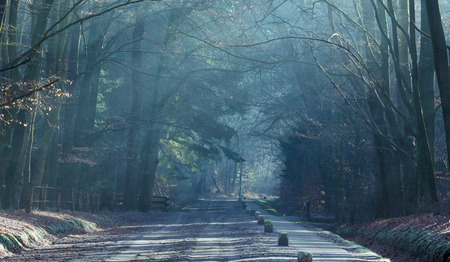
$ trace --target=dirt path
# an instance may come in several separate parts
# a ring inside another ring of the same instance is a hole
[[[355,256],[333,243],[318,236],[313,232],[281,218],[266,216],[274,221],[275,230],[287,231],[290,235],[291,247],[277,247],[277,233],[263,233],[263,228],[250,216],[242,212],[240,203],[236,199],[224,198],[199,200],[185,212],[149,213],[148,218],[137,225],[126,226],[103,232],[99,232],[90,234],[69,236],[52,245],[31,250],[7,259],[6,261],[237,261],[295,261],[298,250],[306,250],[313,253],[316,261],[376,261],[376,259],[367,257],[363,259]]]
[[[165,226],[161,226],[157,229],[145,233],[126,250],[117,255],[105,259],[105,261],[238,261],[245,258],[252,258],[256,254],[264,251],[264,246],[259,246],[255,243],[261,242],[259,229],[251,219],[240,210],[240,205],[235,199],[221,198],[220,199],[200,200],[193,205],[186,213],[178,213],[167,221]]]

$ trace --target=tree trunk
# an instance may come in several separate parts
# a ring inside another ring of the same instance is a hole
[[[8,167],[12,160],[11,158],[13,153],[12,150],[13,134],[17,124],[12,121],[16,118],[19,110],[16,106],[8,109],[3,109],[4,119],[2,122],[2,131],[0,137],[2,146],[1,150],[0,167],[0,172],[1,186],[5,188],[0,194],[0,198],[2,199],[2,205],[1,207],[10,207],[9,200],[12,196],[12,189],[14,181],[13,174],[8,172]],[[8,32],[5,36],[6,36],[5,42],[9,43],[8,47],[3,46],[2,50],[6,52],[7,50],[8,58],[6,64],[17,56],[17,25],[19,1],[17,0],[11,0],[9,5]],[[17,67],[7,72],[7,78],[12,85],[13,83],[13,92],[18,90],[17,84],[20,80],[20,75]],[[3,202],[4,201],[8,202],[5,206]]]
[[[94,130],[97,107],[98,92],[102,54],[101,54],[104,42],[104,34],[109,28],[112,22],[112,12],[110,12],[110,16],[105,18],[105,21],[100,22],[91,21],[91,26],[89,30],[89,39],[87,45],[87,53],[85,70],[80,86],[80,91],[78,99],[77,112],[74,124],[76,128],[74,130],[73,145],[80,148],[92,146],[95,141],[91,136]],[[90,170],[90,166],[85,164],[81,164],[76,166],[73,177],[73,187],[78,190],[89,190],[91,177]]]
[[[32,181],[34,185],[41,185],[43,181],[44,173],[47,162],[47,158],[50,154],[54,134],[59,124],[59,118],[62,101],[60,96],[50,98],[52,102],[49,107],[43,109],[44,115],[43,122],[44,120],[42,135],[38,148],[37,160],[33,170],[34,173]],[[66,54],[68,42],[65,36],[61,34],[53,38],[48,41],[48,48],[46,60],[46,71],[49,77],[55,76],[62,76],[65,74],[66,64]],[[64,4],[60,3],[56,4],[53,16],[52,22],[57,22],[67,6],[68,8],[69,1]],[[56,83],[54,88],[63,88],[62,83]],[[67,25],[67,21],[64,21],[59,27]]]
[[[86,65],[83,78],[80,85],[80,91],[78,99],[77,112],[75,120],[75,124],[76,128],[74,134],[74,145],[78,147],[82,147],[94,142],[89,140],[89,136],[92,132],[94,127],[95,121],[96,110],[100,72],[101,62],[100,64],[101,56],[101,52],[103,45],[104,38],[103,37],[104,33],[108,30],[112,22],[111,17],[107,17],[105,22],[93,22],[89,30],[89,39],[87,45],[87,50]]]
[[[6,187],[5,192],[2,203],[4,208],[11,208],[13,204],[15,205],[19,200],[22,189],[23,177],[23,170],[25,163],[25,153],[26,147],[22,146],[24,143],[27,144],[28,139],[28,135],[29,129],[26,128],[16,123],[15,123],[13,139],[11,145],[10,159],[9,160],[6,179],[5,182]],[[24,123],[28,123],[27,116],[24,111],[20,111],[17,115],[17,121]],[[27,141],[24,141],[25,138]]]
[[[0,13],[1,23],[0,28],[1,28],[0,30],[3,29],[3,23],[5,19],[6,15],[7,5],[6,7],[7,1],[8,0],[0,0]]]
[[[354,153],[352,169],[351,191],[350,208],[350,223],[353,225],[355,222],[356,212],[358,208],[358,204],[361,194],[358,189],[359,187],[360,165],[361,160],[360,156],[361,146],[361,131],[359,125],[354,126],[355,131],[354,138]]]
[[[391,96],[389,44],[389,38],[387,18],[385,8],[379,1],[377,5],[372,1],[372,8],[376,8],[376,19],[381,35],[379,50],[381,57],[381,64],[377,69],[373,68],[374,72],[380,72],[379,76],[375,73],[374,86],[369,88],[367,101],[371,116],[375,124],[381,132],[395,138],[397,144],[402,135],[394,112],[392,107],[388,106],[391,102]],[[393,152],[389,144],[381,134],[374,134],[374,140],[379,170],[375,176],[375,180],[377,185],[377,206],[376,210],[378,216],[389,216],[398,215],[401,210],[400,206],[402,201],[401,188],[401,178],[400,159],[398,153]],[[374,89],[378,87],[379,99]],[[395,53],[398,58],[398,45]],[[398,59],[396,59],[397,64],[396,68],[398,69]]]
[[[333,200],[334,189],[333,180],[333,176],[330,169],[332,158],[332,149],[330,145],[325,143],[320,143],[319,147],[320,147],[319,151],[318,164],[320,175],[324,186],[325,198],[324,200],[325,202],[324,208],[327,214],[333,214],[334,207]]]
[[[34,129],[34,124],[33,120],[36,113],[21,109],[18,118],[21,123],[24,123],[16,126],[14,132],[14,137],[13,146],[18,148],[12,151],[11,160],[8,169],[9,176],[16,176],[9,179],[10,182],[16,182],[18,186],[15,190],[22,190],[21,186],[23,178],[23,171],[25,167],[25,163],[24,159],[30,160],[27,155],[31,154],[32,147],[31,143],[33,140],[31,136],[27,143],[22,142],[27,139],[25,135],[28,134],[32,134]],[[45,1],[37,1],[32,5],[36,11],[33,15],[32,28],[33,36],[31,40],[32,45],[40,40],[46,29],[48,17],[52,8],[53,0],[47,0]],[[42,64],[42,56],[37,53],[29,62],[24,73],[24,82],[29,83],[39,83],[40,79],[40,72]],[[13,194],[8,193],[8,198],[13,196],[17,196],[21,194],[17,192]],[[12,204],[11,198],[8,200],[8,205]],[[36,98],[36,94],[32,96]],[[12,188],[12,184],[8,187]],[[19,202],[15,200],[14,202]]]
[[[143,162],[143,172],[138,204],[138,210],[142,212],[148,211],[151,207],[152,194],[156,176],[156,172],[158,163],[159,143],[160,135],[161,131],[159,127],[154,124],[153,125],[148,132],[145,140],[143,154],[142,158]]]
[[[76,97],[74,94],[76,86],[77,88],[80,76],[78,70],[80,62],[79,60],[80,40],[81,34],[80,26],[74,26],[70,32],[70,44],[68,58],[68,63],[67,77],[71,84],[66,86],[66,90],[71,96],[65,100],[65,104],[62,108],[63,114],[62,133],[62,156],[63,162],[59,164],[58,170],[57,181],[56,180],[57,186],[66,189],[74,188],[76,181],[76,164],[70,159],[73,152],[74,132],[74,123],[76,103]],[[63,201],[71,201],[71,192],[65,190],[60,193]]]
[[[132,87],[133,89],[132,104],[130,116],[130,127],[128,135],[127,150],[127,167],[125,177],[124,200],[124,210],[132,210],[137,208],[137,201],[136,197],[138,184],[137,179],[138,168],[140,132],[140,122],[143,98],[143,92],[142,77],[140,72],[142,65],[142,41],[145,31],[145,19],[142,15],[138,14],[138,9],[136,12],[136,20],[133,32],[133,44],[131,60],[132,60]]]
[[[434,63],[441,100],[443,113],[447,152],[447,163],[450,163],[450,76],[448,60],[449,60],[445,36],[443,28],[438,0],[425,0],[427,12],[433,51]]]
[[[202,171],[196,187],[194,193],[197,195],[201,194],[205,192],[206,181],[208,172],[208,170],[205,165],[202,169]]]
[[[345,193],[344,182],[343,159],[342,149],[343,147],[342,143],[338,142],[339,144],[335,145],[333,150],[332,163],[331,162],[333,177],[333,185],[334,187],[333,192],[334,198],[333,196],[334,202],[334,211],[336,220],[340,221],[344,219],[344,214],[343,212],[345,208],[346,204]]]
[[[32,182],[35,185],[41,185],[43,181],[44,173],[47,161],[47,157],[50,155],[53,136],[59,124],[59,118],[62,101],[61,102],[61,97],[53,97],[52,100],[51,106],[43,110],[45,117],[43,119],[44,123],[43,124],[42,136],[39,144],[36,164],[33,169],[34,172]],[[58,76],[64,74],[65,68],[65,61],[67,46],[64,35],[59,36],[49,40],[49,50],[47,53],[47,70],[49,76],[56,75]],[[62,84],[56,82],[55,88],[62,88]]]

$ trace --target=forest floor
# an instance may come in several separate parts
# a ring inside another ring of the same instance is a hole
[[[264,233],[263,228],[255,219],[242,211],[240,203],[235,199],[220,197],[221,198],[199,200],[181,212],[153,213],[115,213],[103,212],[94,214],[75,212],[64,212],[60,213],[35,211],[31,215],[20,211],[6,211],[0,213],[0,236],[5,244],[5,236],[19,236],[21,232],[29,232],[27,237],[17,237],[16,250],[3,251],[1,261],[297,261],[297,253],[300,247],[310,247],[316,261],[386,261],[375,254],[370,256],[345,243],[336,243],[319,236],[315,230],[309,230],[283,217],[273,218],[275,233]],[[277,229],[289,232],[290,247],[282,247],[277,245],[278,234]],[[97,227],[92,226],[95,222]]]
[[[297,251],[306,249],[314,254],[314,261],[387,261],[368,250],[363,249],[332,234],[301,223],[295,223],[292,217],[275,217],[262,210],[266,218],[273,220],[275,231],[289,232],[290,247],[277,246],[278,233],[263,233],[263,227],[243,211],[237,199],[223,198],[199,200],[181,212],[174,211],[165,213],[105,212],[92,213],[76,212],[53,212],[33,211],[32,215],[19,211],[0,211],[0,241],[11,244],[13,248],[0,252],[1,261],[296,261]],[[383,254],[383,256],[392,258],[391,261],[422,261],[410,256],[404,256],[395,249]],[[258,209],[258,206],[249,203],[249,207]],[[16,236],[16,244],[13,238],[6,236]]]

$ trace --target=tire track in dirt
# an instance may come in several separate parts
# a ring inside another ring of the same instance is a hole
[[[233,243],[226,243],[222,240],[227,238],[223,237],[227,231],[226,225],[230,224],[227,220],[228,215],[239,212],[240,207],[236,200],[223,202],[226,200],[199,200],[191,207],[187,213],[175,213],[166,220],[163,224],[151,226],[149,230],[133,241],[125,241],[117,244],[117,246],[129,245],[128,249],[105,260],[106,261],[205,261],[201,259],[206,258],[210,261],[222,261],[231,255],[236,256],[235,252],[231,252]]]
[[[200,233],[196,241],[196,245],[189,253],[188,257],[189,261],[229,261],[241,257],[235,247],[240,247],[239,238],[233,236],[233,229],[231,225],[236,225],[235,213],[239,208],[235,201],[233,202],[222,199],[214,199],[206,202],[208,207],[202,210],[203,216],[207,218],[209,222]]]
[[[118,246],[129,245],[128,249],[105,260],[106,261],[180,261],[180,258],[185,257],[187,251],[195,245],[196,237],[206,224],[200,221],[197,213],[173,213],[175,214],[162,224],[152,226],[148,231],[141,235],[136,239],[130,242],[118,243]],[[191,221],[196,221],[193,223],[189,222]]]

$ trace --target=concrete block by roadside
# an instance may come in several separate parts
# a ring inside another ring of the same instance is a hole
[[[255,220],[258,220],[258,218],[261,214],[261,212],[260,211],[256,211],[255,214]]]
[[[264,232],[269,233],[273,233],[273,225],[272,221],[268,220],[264,222]]]
[[[259,215],[258,220],[258,225],[264,225],[264,222],[265,220],[263,215]]]
[[[298,253],[298,257],[297,262],[312,262],[313,258],[312,254],[309,252],[303,251],[299,251]]]
[[[280,232],[278,239],[278,246],[289,246],[289,244],[288,233],[284,232]]]

